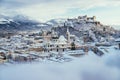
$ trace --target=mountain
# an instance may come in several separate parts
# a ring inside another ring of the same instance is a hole
[[[58,19],[52,19],[46,22],[46,24],[47,24],[51,25],[55,27],[59,26],[63,26],[64,24],[67,20],[68,19],[64,19],[60,18]]]
[[[49,25],[45,23],[37,22],[39,21],[33,20],[31,19],[26,16],[20,15],[16,15],[11,17],[3,15],[0,15],[0,31],[6,32],[4,31],[8,32],[21,31],[34,30],[41,29],[41,27],[44,27],[42,26],[47,27],[49,26]]]
[[[77,18],[65,19],[60,19],[56,20],[58,19],[53,19],[47,22],[48,23],[49,23],[53,26],[52,30],[53,28],[59,35],[63,35],[66,36],[66,32],[68,27],[71,34],[76,36],[79,37],[83,37],[85,33],[86,34],[88,34],[86,35],[90,38],[87,40],[92,41],[97,41],[101,38],[109,38],[108,35],[110,35],[110,36],[115,38],[120,37],[120,31],[117,30],[110,26],[102,24],[102,23],[99,22],[101,21],[97,21],[95,16],[91,17],[85,16],[78,16]]]
[[[120,30],[120,25],[111,25],[112,27],[118,30]]]
[[[60,35],[65,35],[66,33],[67,28],[68,28],[70,29],[70,33],[79,37],[83,35],[81,34],[88,32],[86,33],[90,33],[89,36],[93,35],[92,36],[92,39],[93,37],[95,41],[97,37],[98,38],[99,35],[103,36],[101,37],[105,37],[107,36],[106,33],[108,33],[113,36],[115,37],[115,36],[119,37],[120,30],[119,32],[115,30],[115,29],[110,26],[104,25],[98,21],[97,21],[95,16],[91,17],[86,16],[88,15],[82,16],[78,16],[77,18],[65,19],[59,18],[61,19],[53,19],[46,22],[45,23],[39,22],[35,20],[29,18],[29,17],[22,15],[8,16],[4,15],[0,15],[0,34],[6,32],[15,33],[13,32],[24,31],[31,31],[36,30],[40,31],[41,29],[43,30],[50,31],[54,28],[56,32]]]

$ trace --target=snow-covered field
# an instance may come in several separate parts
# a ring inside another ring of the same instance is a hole
[[[74,60],[70,62],[61,63],[51,62],[46,62],[48,61],[42,62],[38,62],[25,64],[7,65],[3,66],[5,65],[0,66],[0,80],[120,80],[120,51],[117,52],[119,53],[113,53],[107,54],[101,57],[98,56],[91,52],[89,52],[90,54],[83,56],[85,57],[74,58]]]

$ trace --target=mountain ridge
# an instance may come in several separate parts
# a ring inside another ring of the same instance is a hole
[[[80,37],[81,32],[84,31],[95,30],[99,32],[100,33],[105,30],[111,34],[113,34],[113,31],[115,34],[116,30],[110,26],[103,25],[103,24],[99,22],[101,21],[97,21],[95,16],[91,17],[86,16],[88,15],[83,16],[79,16],[76,18],[66,19],[62,18],[56,19],[52,19],[44,23],[36,21],[37,20],[29,19],[29,17],[22,15],[16,15],[11,17],[2,15],[0,15],[0,32],[3,33],[7,32],[10,33],[15,33],[21,31],[32,31],[37,30],[41,31],[42,30],[51,31],[52,28],[56,28],[56,32],[57,32],[62,35],[65,35],[66,29],[68,27],[70,28],[70,32],[75,35],[79,37]]]

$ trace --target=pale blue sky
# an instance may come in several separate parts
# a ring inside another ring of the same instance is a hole
[[[19,14],[24,14],[40,21],[46,21],[50,19],[57,18],[63,18],[76,17],[80,15],[84,15],[93,16],[95,15],[98,18],[96,19],[100,21],[104,24],[116,25],[114,24],[120,25],[120,0],[0,0],[0,14],[6,14],[10,15]]]

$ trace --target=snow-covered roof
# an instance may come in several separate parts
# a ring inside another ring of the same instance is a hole
[[[70,35],[70,37],[75,37],[75,35]]]
[[[58,44],[68,44],[66,43],[67,41],[63,35],[61,35],[58,40],[57,43]]]
[[[82,50],[71,50],[66,53],[68,54],[84,54],[86,53]]]
[[[5,57],[0,56],[0,59],[3,59]]]
[[[120,42],[120,38],[119,38],[114,41],[119,42]]]
[[[110,35],[110,40],[114,40],[115,39],[111,36]]]
[[[67,41],[63,35],[62,34],[59,38],[60,41]]]
[[[6,53],[6,51],[4,50],[0,50],[0,52]]]

